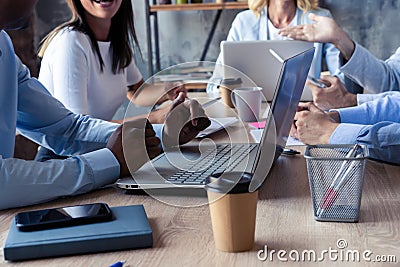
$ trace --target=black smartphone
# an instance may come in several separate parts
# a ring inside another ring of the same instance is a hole
[[[327,86],[320,80],[310,76],[308,76],[309,81],[313,84],[322,88],[326,88]]]
[[[76,225],[94,223],[108,221],[112,220],[112,212],[106,203],[96,203],[90,204],[55,208],[51,209],[37,210],[18,213],[15,217],[16,225],[20,231],[32,231],[71,226]]]

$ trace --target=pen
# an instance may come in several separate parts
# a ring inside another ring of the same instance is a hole
[[[320,210],[319,215],[317,213],[317,216],[322,216],[326,209],[327,209],[332,206],[332,205],[335,201],[341,188],[345,185],[349,178],[351,173],[354,169],[355,165],[356,165],[357,161],[352,161],[352,162],[345,172],[342,177],[337,184],[331,191],[330,189],[330,195],[327,199],[325,203],[323,208]],[[356,158],[360,158],[362,155],[360,154],[356,156]]]
[[[354,165],[350,164],[350,165],[347,169],[346,167],[350,162],[350,160],[345,160],[342,164],[339,170],[336,174],[331,184],[324,195],[322,200],[317,211],[317,215],[318,217],[322,215],[325,210],[331,206],[335,199],[337,195],[337,186],[343,178],[344,177],[343,173],[344,171],[347,176],[349,170],[351,170]],[[351,150],[350,150],[346,156],[346,158],[353,158],[357,151],[360,146],[356,143]]]
[[[322,88],[326,88],[327,87],[323,82],[318,79],[315,78],[311,76],[308,76],[308,80],[313,84]]]
[[[203,108],[205,108],[213,104],[221,99],[221,97],[216,97],[218,98],[215,98],[203,104],[202,105]]]
[[[121,267],[127,262],[125,261],[119,261],[109,266],[110,267]]]
[[[340,190],[346,183],[347,182],[347,178],[349,177],[352,170],[353,170],[354,166],[354,165],[358,162],[353,160],[349,167],[347,169],[345,173],[343,174],[342,179],[339,180],[339,181],[333,190],[336,191]],[[355,157],[355,158],[359,158],[363,155],[360,154]]]

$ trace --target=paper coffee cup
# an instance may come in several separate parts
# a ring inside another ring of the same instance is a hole
[[[216,248],[222,251],[231,252],[237,252],[251,250],[254,244],[254,240],[258,191],[249,192],[249,187],[252,175],[248,173],[235,172],[220,174],[215,174],[208,178],[206,182],[206,187],[209,203],[214,239]]]
[[[220,85],[219,88],[221,97],[224,103],[231,108],[234,108],[234,106],[231,99],[231,92],[237,88],[241,87],[242,82],[241,78],[227,78],[222,80]]]

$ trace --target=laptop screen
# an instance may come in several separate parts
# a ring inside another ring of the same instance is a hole
[[[306,63],[313,59],[313,48],[297,56],[291,58],[287,60],[282,70],[282,73],[278,85],[274,99],[274,103],[272,103],[272,112],[275,123],[277,140],[277,147],[276,154],[280,155],[286,144],[296,111],[307,77],[310,65]]]
[[[290,130],[303,90],[313,58],[315,47],[285,60],[283,65],[271,105],[272,112],[269,112],[265,129],[264,129],[257,157],[257,161],[253,168],[254,175],[251,187],[260,185],[267,175],[272,165],[282,153],[283,149],[286,145]]]
[[[269,48],[273,50],[285,59],[290,58],[313,47],[313,43],[309,42],[296,41],[292,40],[264,40],[262,41],[227,41],[221,42],[222,62],[228,66],[246,74],[246,77],[239,76],[245,81],[245,78],[250,78],[254,83],[263,88],[264,96],[268,101],[272,101],[279,78],[282,65],[282,63],[276,60],[272,54],[268,52]],[[312,100],[311,92],[306,87],[303,91],[302,100]],[[223,68],[223,72],[227,71],[223,77],[231,77],[230,68]],[[232,74],[232,78],[237,76],[237,72]],[[313,71],[308,73],[312,76],[315,75]]]

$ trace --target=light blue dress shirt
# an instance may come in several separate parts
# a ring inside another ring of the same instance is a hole
[[[61,196],[74,195],[87,192],[113,182],[119,177],[120,165],[110,150],[104,148],[109,137],[118,125],[75,114],[66,109],[61,103],[53,98],[48,92],[35,78],[31,78],[28,70],[15,55],[10,39],[5,32],[1,30],[0,35],[0,209],[29,205],[53,199]],[[61,155],[80,155],[71,157],[65,160],[51,160],[46,162],[26,161],[13,158],[16,129],[25,136]]]
[[[381,96],[375,96],[375,100],[366,102],[358,106],[354,107],[344,108],[334,110],[339,112],[342,123],[335,130],[330,139],[330,144],[352,144],[357,143],[366,145],[369,149],[371,158],[385,161],[393,163],[400,164],[400,94],[392,94],[390,95],[384,94]]]
[[[356,43],[355,46],[355,50],[349,61],[344,64],[340,69],[345,75],[362,86],[367,90],[377,93],[388,91],[400,91],[400,46],[397,50],[390,58],[385,61],[379,59],[372,55],[367,49]],[[341,54],[341,60],[343,63],[343,58]]]

